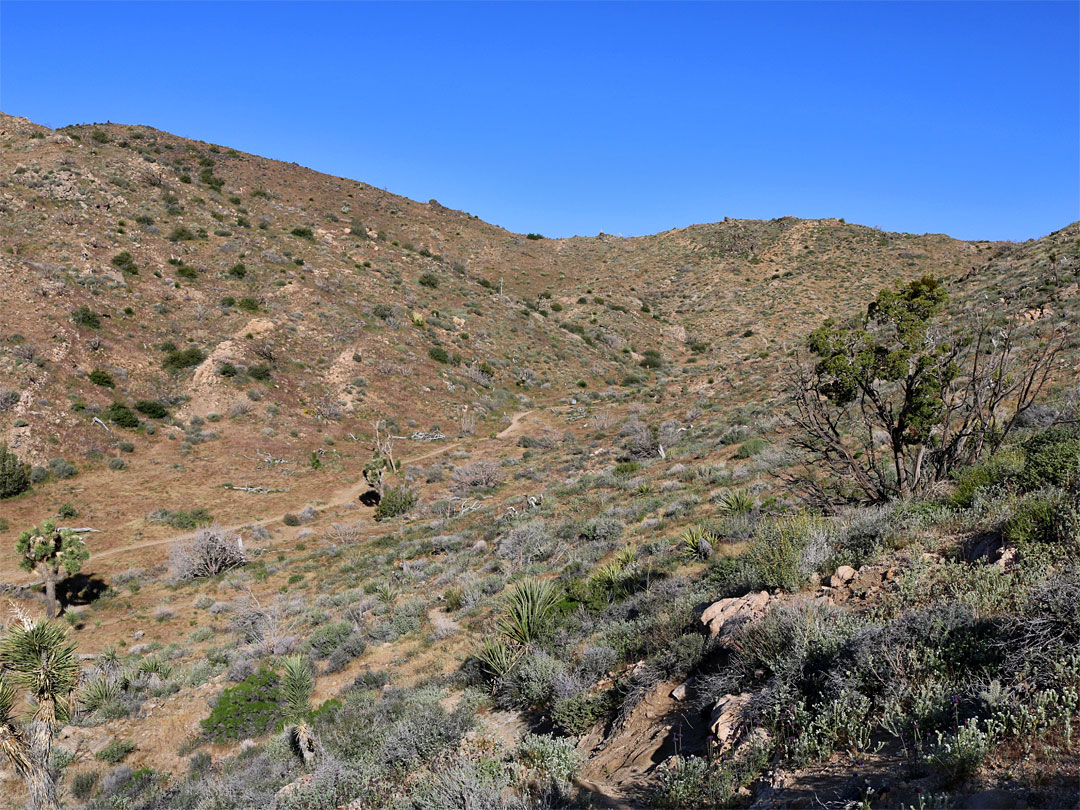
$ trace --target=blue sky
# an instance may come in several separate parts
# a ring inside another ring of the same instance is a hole
[[[891,230],[946,233],[963,238],[1024,239],[1045,234],[1080,218],[1080,8],[1077,2],[849,3],[224,3],[2,2],[0,6],[0,109],[51,126],[94,121],[138,123],[361,180],[422,201],[432,198],[513,230],[551,235],[640,234],[729,217],[834,216]]]

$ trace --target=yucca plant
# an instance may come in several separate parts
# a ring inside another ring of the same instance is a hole
[[[625,565],[621,559],[617,558],[600,567],[592,574],[592,580],[608,594],[609,601],[613,601],[621,595],[625,589],[626,576]]]
[[[74,644],[69,642],[65,628],[48,622],[35,622],[22,614],[0,641],[0,749],[26,784],[33,810],[60,810],[55,777],[49,767],[54,735],[69,719],[79,681],[80,669],[74,653]],[[32,713],[20,722],[16,716],[20,692]]]
[[[523,646],[527,646],[537,639],[547,626],[559,597],[555,588],[550,582],[530,578],[522,580],[516,584],[508,599],[508,611],[500,623],[500,631],[506,638]]]
[[[310,699],[314,689],[314,682],[309,660],[304,654],[293,654],[282,659],[282,669],[280,687],[281,697],[284,703],[285,715],[293,723],[287,730],[290,740],[306,765],[313,764],[318,747],[314,733],[306,720],[310,711]]]
[[[122,689],[118,679],[103,672],[93,679],[85,683],[79,693],[78,701],[82,708],[92,714],[119,698]]]
[[[679,555],[687,559],[694,559],[707,560],[713,555],[713,544],[716,538],[712,531],[704,527],[696,526],[688,528],[684,531],[677,542],[677,550]]]
[[[497,637],[486,637],[482,643],[476,657],[480,662],[485,674],[494,685],[511,672],[524,652],[522,648],[513,645],[503,638]]]
[[[742,490],[725,490],[716,498],[717,511],[724,515],[748,514],[754,510],[756,506],[753,496]]]
[[[378,600],[384,604],[391,606],[396,599],[399,592],[397,588],[391,581],[387,580],[376,585],[375,590],[375,594]]]

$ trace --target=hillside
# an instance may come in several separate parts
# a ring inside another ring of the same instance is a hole
[[[63,618],[85,666],[84,708],[58,737],[65,801],[95,808],[464,806],[455,790],[498,806],[800,806],[813,794],[832,806],[907,806],[923,791],[950,806],[982,793],[1039,806],[1066,806],[1079,761],[1070,726],[1080,672],[1059,649],[1044,652],[1057,680],[997,659],[962,673],[951,641],[974,626],[1003,637],[1036,614],[1032,602],[1077,589],[1077,538],[1004,559],[1009,523],[1029,499],[1071,492],[1071,478],[1030,484],[1023,465],[987,475],[1008,497],[952,501],[957,475],[915,500],[808,514],[786,475],[800,462],[787,415],[793,364],[815,327],[862,313],[881,289],[934,274],[950,295],[944,329],[972,335],[982,321],[1017,325],[1018,363],[1045,340],[1060,340],[1033,416],[1017,426],[1016,449],[1052,422],[1069,423],[1080,363],[1077,336],[1080,223],[1021,245],[891,233],[834,219],[727,220],[646,236],[549,238],[511,233],[434,201],[420,203],[353,181],[139,126],[94,123],[53,131],[5,114],[0,122],[0,438],[31,470],[32,488],[0,503],[0,578],[22,608],[38,615],[37,574],[19,571],[15,536],[51,516],[84,532],[90,560],[61,586]],[[978,695],[996,682],[1019,717],[1040,699],[1042,715],[985,740],[975,767],[954,767],[939,747],[913,758],[905,737],[883,732],[922,716],[926,732],[948,731],[947,702],[979,723],[989,716]],[[290,754],[276,711],[223,717],[222,690],[247,688],[274,706],[284,656],[299,653],[312,669],[316,765]],[[241,534],[246,564],[210,577],[178,578],[174,546],[206,525]],[[535,580],[553,587],[548,627],[504,647],[501,671],[486,648],[515,588]],[[750,577],[747,559],[784,544],[787,525],[829,546],[793,580]],[[831,697],[829,721],[814,713],[842,674],[899,649],[911,668]],[[393,448],[377,514],[370,499],[372,454]],[[886,685],[898,694],[894,707],[836,715]],[[780,677],[779,652],[802,634],[801,676]],[[15,772],[2,770],[4,808],[25,801]],[[1061,640],[1080,630],[1071,607],[1057,605]],[[788,722],[803,746],[776,737]],[[710,609],[740,621],[710,626]],[[393,514],[390,496],[416,499]]]

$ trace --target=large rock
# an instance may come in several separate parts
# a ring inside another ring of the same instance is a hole
[[[718,699],[712,711],[710,725],[711,731],[719,746],[719,751],[723,752],[734,745],[747,729],[743,714],[752,697],[752,693],[744,693],[737,695],[726,694]]]
[[[843,565],[838,567],[830,579],[830,585],[835,588],[840,587],[849,583],[856,578],[857,572],[850,566]]]
[[[767,590],[742,596],[723,599],[706,608],[701,617],[702,624],[706,626],[711,636],[723,639],[731,635],[747,623],[755,621],[763,616],[771,597]]]

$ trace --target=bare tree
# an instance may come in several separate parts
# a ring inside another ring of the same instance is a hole
[[[247,560],[243,550],[242,538],[238,532],[226,530],[215,526],[198,530],[191,536],[174,540],[170,547],[170,569],[173,577],[177,580],[188,580],[213,575],[245,565]]]

